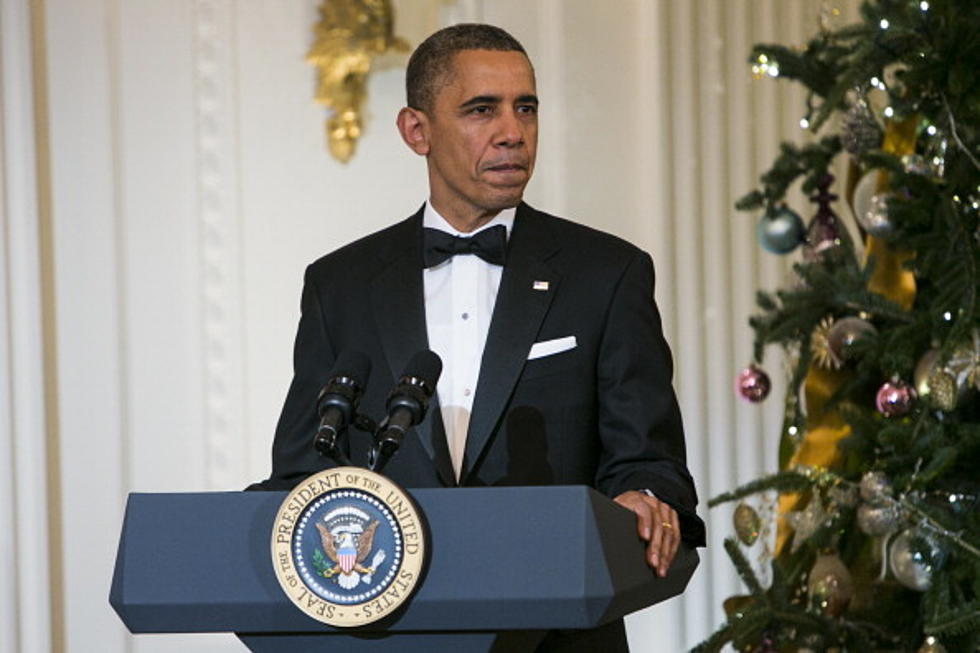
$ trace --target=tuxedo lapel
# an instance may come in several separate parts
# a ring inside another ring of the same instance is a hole
[[[499,422],[558,286],[561,278],[545,261],[559,249],[544,219],[534,210],[522,203],[518,208],[508,248],[508,253],[482,358],[479,378],[468,430],[460,483],[463,484],[489,442],[490,437]]]
[[[381,254],[382,260],[381,272],[371,282],[371,301],[376,325],[393,384],[397,381],[410,359],[415,353],[428,348],[422,272],[422,210],[401,224],[405,227],[396,231]],[[415,429],[423,447],[432,461],[445,485],[456,485],[445,441],[445,436],[437,399],[434,394],[426,418]]]

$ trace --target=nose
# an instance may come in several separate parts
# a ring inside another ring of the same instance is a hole
[[[503,147],[513,147],[523,143],[525,136],[525,129],[524,125],[515,109],[511,108],[501,112],[498,124],[497,138],[495,140],[496,145]]]

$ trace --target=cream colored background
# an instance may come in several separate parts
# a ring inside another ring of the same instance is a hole
[[[237,489],[268,474],[271,436],[287,384],[303,266],[324,252],[409,214],[426,198],[424,165],[399,142],[392,121],[402,101],[403,58],[391,58],[371,80],[367,130],[354,160],[346,168],[328,158],[322,140],[322,111],[310,100],[314,76],[303,60],[317,15],[312,0],[0,0],[0,129],[0,253],[0,651],[73,652],[235,651],[244,649],[232,636],[129,636],[106,601],[126,493]],[[750,359],[751,336],[746,324],[757,286],[771,287],[785,278],[787,261],[758,250],[752,217],[736,214],[731,205],[771,160],[782,137],[800,138],[801,95],[780,82],[751,80],[745,59],[752,43],[765,39],[800,44],[816,30],[818,3],[805,0],[402,0],[397,31],[414,43],[439,26],[462,20],[483,20],[504,26],[525,43],[536,65],[542,102],[540,160],[527,199],[537,206],[624,236],[652,252],[658,269],[657,295],[678,366],[675,379],[685,417],[690,463],[703,499],[774,467],[781,408],[778,399],[754,408],[734,400],[732,375]],[[720,543],[730,531],[730,508],[707,512],[711,547],[684,597],[632,616],[628,622],[634,652],[677,650],[700,641],[722,618],[721,601],[739,588]]]

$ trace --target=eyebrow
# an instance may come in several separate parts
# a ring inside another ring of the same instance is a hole
[[[479,95],[471,98],[461,104],[459,108],[464,109],[474,106],[486,104],[499,104],[502,100],[501,96],[489,95]],[[517,97],[517,103],[532,103],[537,106],[539,102],[537,95],[528,94]]]

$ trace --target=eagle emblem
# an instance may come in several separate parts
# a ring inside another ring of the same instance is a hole
[[[328,514],[324,521],[315,524],[320,536],[322,548],[329,562],[317,571],[326,579],[334,579],[340,587],[350,591],[360,583],[370,584],[375,572],[385,559],[386,555],[384,549],[378,549],[374,554],[369,565],[364,564],[372,550],[374,535],[378,525],[378,520],[368,520],[366,515],[357,510],[343,509],[349,519],[338,519],[335,513]],[[363,515],[363,520],[355,518]]]

